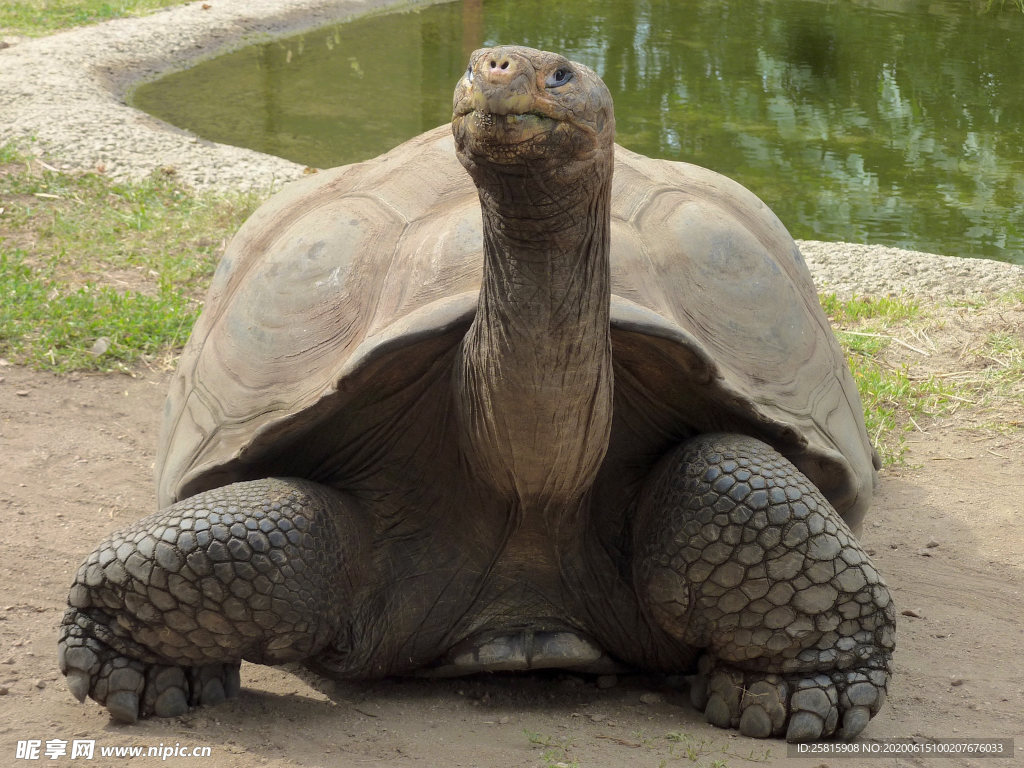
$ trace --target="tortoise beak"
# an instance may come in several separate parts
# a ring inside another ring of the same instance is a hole
[[[506,114],[475,110],[460,118],[462,135],[467,147],[473,154],[491,156],[497,151],[498,155],[491,158],[497,160],[499,155],[508,161],[513,158],[507,153],[516,147],[555,130],[558,122],[550,118],[532,113],[520,114],[512,113]]]
[[[474,87],[472,97],[472,105],[474,110],[481,113],[489,113],[495,115],[518,115],[528,113],[534,105],[534,100],[530,94],[504,92],[503,89]]]

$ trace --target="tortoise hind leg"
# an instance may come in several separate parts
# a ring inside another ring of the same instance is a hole
[[[717,434],[700,436],[680,446],[659,463],[646,483],[636,516],[634,573],[638,591],[656,622],[679,641],[704,651],[691,686],[691,699],[714,725],[739,728],[747,736],[785,735],[789,741],[810,741],[837,733],[846,739],[857,735],[882,706],[890,676],[895,624],[894,608],[883,580],[843,521],[811,483],[791,463],[766,444],[745,436]]]
[[[82,701],[88,695],[108,708],[115,719],[132,722],[140,715],[172,716],[183,713],[189,704],[216,703],[239,690],[238,667],[242,659],[258,663],[277,664],[313,656],[339,635],[349,608],[366,538],[352,502],[335,490],[308,481],[274,478],[235,484],[198,494],[115,533],[84,561],[72,585],[60,634],[58,659],[73,694]]]

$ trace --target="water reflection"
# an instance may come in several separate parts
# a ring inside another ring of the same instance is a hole
[[[138,106],[212,140],[252,147],[322,168],[371,157],[450,118],[451,90],[473,48],[510,41],[563,52],[597,69],[613,91],[620,143],[649,155],[698,163],[735,178],[767,201],[797,237],[879,243],[965,256],[985,256],[1024,263],[1024,114],[1024,15],[1014,6],[962,1],[692,0],[467,0],[365,20],[239,51],[138,90]]]

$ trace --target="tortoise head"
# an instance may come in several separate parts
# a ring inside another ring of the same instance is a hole
[[[580,174],[593,171],[595,165],[611,171],[614,139],[614,119],[612,99],[606,86],[593,70],[556,54],[518,46],[502,46],[473,52],[467,70],[455,89],[452,125],[459,159],[472,175],[478,166],[505,167],[527,164],[534,170],[552,169],[563,180],[570,183]]]

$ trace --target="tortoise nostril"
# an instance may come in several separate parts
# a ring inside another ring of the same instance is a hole
[[[487,65],[484,71],[489,79],[493,82],[504,82],[518,73],[519,68],[515,60],[511,56],[502,55],[487,59]]]

